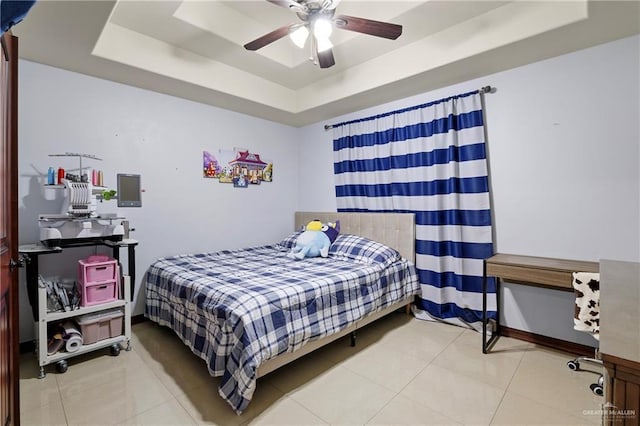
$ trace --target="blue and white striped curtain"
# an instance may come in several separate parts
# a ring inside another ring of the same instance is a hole
[[[481,94],[476,91],[397,111],[334,125],[334,169],[338,212],[414,212],[416,220],[416,264],[423,292],[417,303],[416,315],[426,318],[432,317],[479,327],[482,319],[482,292],[483,260],[493,254],[489,187]],[[496,317],[495,281],[490,280],[487,306],[490,318]]]

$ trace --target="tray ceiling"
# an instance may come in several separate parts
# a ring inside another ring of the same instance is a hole
[[[353,111],[631,35],[640,32],[639,2],[589,1],[372,1],[344,0],[338,5],[337,13],[402,24],[404,33],[395,41],[336,29],[331,37],[336,65],[322,70],[308,59],[309,50],[298,48],[286,37],[256,52],[244,50],[244,44],[278,27],[299,21],[293,12],[265,1],[124,1],[49,1],[37,2],[26,19],[13,29],[20,40],[20,56],[25,59],[189,99],[296,126],[303,126]]]

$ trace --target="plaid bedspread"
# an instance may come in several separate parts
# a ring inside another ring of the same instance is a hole
[[[250,402],[256,386],[257,370],[261,363],[283,353],[294,351],[308,342],[337,332],[370,314],[420,292],[414,266],[403,259],[389,265],[332,258],[314,258],[296,261],[285,256],[288,250],[278,245],[236,250],[162,258],[152,264],[145,275],[146,291],[145,316],[160,324],[171,327],[191,350],[206,361],[211,376],[222,376],[219,392],[238,414],[242,413]]]

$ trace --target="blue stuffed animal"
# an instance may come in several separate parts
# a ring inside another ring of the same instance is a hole
[[[322,224],[319,220],[315,220],[308,223],[303,233],[297,238],[294,246],[287,256],[299,260],[308,257],[327,257],[330,245],[335,241],[339,232],[339,221],[334,224]]]

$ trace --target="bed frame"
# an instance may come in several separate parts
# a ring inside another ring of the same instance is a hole
[[[405,258],[415,263],[415,219],[413,213],[346,213],[324,212],[295,212],[295,230],[300,229],[309,222],[316,219],[325,222],[331,222],[340,221],[340,233],[359,235],[379,242],[394,248]],[[295,352],[282,354],[260,365],[257,372],[257,377],[261,377],[321,347],[346,335],[353,333],[358,329],[388,314],[408,305],[413,302],[413,296],[380,311],[371,314],[338,333],[310,342]],[[355,343],[352,334],[352,345]]]

